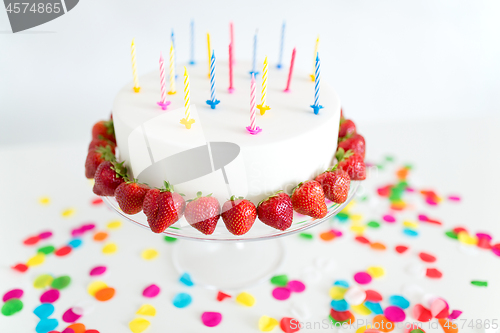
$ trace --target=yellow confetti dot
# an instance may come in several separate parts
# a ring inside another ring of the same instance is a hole
[[[362,235],[367,227],[360,225],[352,225],[350,228],[351,231],[357,235]]]
[[[458,235],[458,240],[462,243],[468,245],[477,245],[478,241],[477,237],[473,236],[471,236],[465,231],[461,231]]]
[[[357,329],[356,332],[357,333],[364,333],[366,330],[371,328],[371,325],[365,325],[367,326],[362,326]]]
[[[143,318],[135,318],[137,319],[133,319],[129,324],[129,327],[132,332],[135,333],[140,333],[144,331],[150,326],[150,322],[147,320]]]
[[[348,213],[350,209],[351,209],[355,206],[355,202],[353,199],[350,203],[345,206],[341,212],[346,213]]]
[[[355,222],[359,222],[363,220],[363,215],[359,214],[353,214],[348,217],[352,220],[351,221]]]
[[[383,267],[377,266],[371,266],[365,271],[373,278],[379,278],[385,275],[385,271]]]
[[[403,224],[403,226],[414,229],[417,229],[419,225],[418,223],[410,221],[404,221]]]
[[[34,288],[41,289],[45,288],[51,285],[51,284],[54,279],[51,275],[45,274],[41,274],[43,275],[39,275],[35,280],[33,284]]]
[[[156,249],[149,248],[142,251],[141,255],[144,260],[150,260],[155,259],[158,255],[158,251],[154,250]]]
[[[88,293],[92,296],[96,296],[95,295],[98,291],[108,287],[106,283],[102,281],[94,281],[89,285],[87,289]]]
[[[143,304],[136,313],[137,315],[154,316],[156,315],[156,311],[155,307],[149,304]]]
[[[238,294],[235,300],[236,300],[236,302],[242,305],[250,307],[254,305],[255,303],[255,298],[250,294],[246,292],[241,292],[243,293]]]
[[[42,205],[46,205],[50,204],[50,200],[51,201],[49,197],[45,196],[38,198],[38,202]]]
[[[345,292],[346,294],[347,289],[343,287],[339,286],[333,286],[330,290],[329,292],[330,296],[333,300],[342,300],[344,297]]]
[[[105,254],[112,254],[116,252],[117,250],[117,245],[114,243],[108,243],[102,248],[102,252]]]
[[[122,224],[122,222],[118,220],[112,220],[114,221],[110,221],[107,225],[107,228],[110,229],[117,229],[121,228]]]
[[[263,315],[265,316],[261,316],[258,323],[259,330],[263,332],[269,332],[271,331],[279,324],[277,320],[276,319]]]
[[[39,253],[29,259],[26,264],[29,267],[36,266],[42,264],[45,260],[45,256],[43,253]]]
[[[366,316],[370,314],[371,314],[371,310],[369,310],[364,304],[360,304],[358,305],[351,305],[351,307],[352,311],[360,315]]]
[[[62,216],[66,218],[70,217],[74,215],[76,211],[74,208],[69,208],[64,210],[63,210],[61,214]]]

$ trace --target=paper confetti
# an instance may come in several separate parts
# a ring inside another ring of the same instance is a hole
[[[76,213],[76,210],[73,208],[69,208],[64,210],[61,212],[62,217],[68,218],[72,216]]]
[[[143,318],[136,318],[129,322],[129,328],[132,332],[133,333],[141,333],[145,331],[150,325],[150,322],[147,320]]]
[[[114,254],[117,250],[117,245],[114,243],[108,243],[102,248],[102,252],[105,254]]]
[[[16,298],[13,298],[4,303],[1,309],[1,313],[6,316],[10,316],[22,310],[23,306],[23,305],[22,301]]]
[[[205,326],[210,327],[214,327],[218,325],[219,325],[222,320],[222,314],[218,312],[204,312],[201,317],[202,322]]]
[[[155,259],[158,255],[158,251],[154,250],[156,249],[148,248],[150,249],[146,249],[141,252],[141,257],[145,260],[151,260]]]
[[[426,276],[430,278],[434,278],[438,279],[442,277],[442,273],[437,269],[433,268],[428,268],[426,271]]]
[[[68,255],[70,252],[71,254],[72,248],[69,246],[63,246],[55,251],[54,253],[56,256],[60,256],[60,257]]]
[[[299,331],[300,330],[299,325],[299,321],[296,319],[288,317],[283,317],[280,322],[280,327],[283,332],[288,333],[294,333]]]
[[[26,264],[28,267],[37,266],[41,264],[45,261],[45,255],[42,253],[37,253],[37,254],[29,259]]]
[[[486,287],[488,286],[488,282],[486,281],[477,281],[473,280],[472,282],[471,280],[471,284],[475,286],[482,287]]]
[[[105,266],[97,266],[93,268],[92,268],[89,274],[91,276],[97,276],[101,275],[105,273],[107,269]]]
[[[156,285],[155,284],[151,284],[143,290],[143,293],[142,293],[144,297],[153,298],[157,296],[160,292],[160,288]]]
[[[71,282],[71,278],[68,276],[62,276],[57,278],[56,278],[52,281],[51,286],[54,289],[56,289],[60,290],[66,288]]]
[[[254,305],[255,303],[255,298],[250,294],[246,292],[241,292],[243,293],[238,294],[235,300],[239,304],[250,307]]]
[[[283,287],[275,287],[272,292],[272,296],[277,300],[285,300],[289,298],[291,294],[291,290],[289,288]]]
[[[383,267],[377,266],[370,266],[372,267],[368,267],[366,271],[372,278],[379,278],[385,275],[385,271]]]
[[[46,333],[51,331],[55,329],[58,325],[59,324],[57,319],[52,318],[50,319],[44,319],[38,322],[37,327],[36,325],[35,331],[38,333]]]
[[[354,280],[359,284],[364,285],[370,283],[372,280],[372,276],[369,274],[365,272],[359,272],[354,275]]]
[[[118,220],[112,220],[114,221],[110,221],[107,225],[107,228],[113,230],[121,228],[122,224],[122,222]]]
[[[38,203],[42,205],[49,205],[51,200],[50,201],[50,197],[46,196],[43,196],[38,199]]]
[[[276,275],[271,278],[270,282],[275,285],[278,286],[284,287],[287,286],[289,280],[287,275]]]
[[[23,296],[23,292],[24,293],[22,289],[13,289],[11,290],[6,292],[2,298],[3,302],[5,302],[13,298],[15,298],[19,299]]]
[[[361,315],[366,316],[371,314],[371,310],[363,304],[358,304],[360,305],[355,305],[351,306],[351,310],[357,314]]]
[[[364,305],[376,315],[380,315],[383,314],[383,310],[380,304],[381,303],[366,301],[365,300]]]
[[[136,313],[136,314],[140,315],[149,316],[154,316],[156,315],[156,311],[155,307],[149,304],[145,304],[143,305],[142,305]]]
[[[85,325],[84,325],[81,323],[76,323],[68,326],[68,328],[72,329],[74,333],[87,333],[85,332],[86,330]],[[71,333],[70,331],[69,333]]]
[[[382,297],[377,291],[371,290],[365,290],[366,298],[367,301],[375,302],[376,303],[382,301],[383,298]]]
[[[191,304],[192,300],[192,298],[189,294],[185,293],[178,293],[174,298],[172,302],[174,306],[178,308],[182,308],[186,307]]]
[[[40,302],[43,303],[53,303],[59,299],[60,294],[59,290],[55,289],[50,289],[46,291],[40,296]]]
[[[287,288],[294,292],[300,293],[304,291],[306,287],[301,281],[296,280],[292,280],[287,283]]]
[[[81,316],[83,312],[81,309],[77,309],[75,310],[72,308],[71,308],[64,312],[64,313],[62,317],[63,321],[69,323],[73,323],[77,321]]]
[[[400,255],[401,254],[407,251],[408,249],[408,247],[403,245],[399,245],[395,247],[396,253],[397,251]]]
[[[193,280],[192,282],[191,276],[187,273],[183,273],[185,274],[182,274],[179,280],[181,283],[185,285],[190,287],[194,285]]]
[[[396,325],[383,315],[376,315],[372,320],[372,327],[378,329],[382,332],[390,332],[394,330],[395,326]]]
[[[47,287],[50,286],[54,279],[51,275],[46,274],[42,274],[37,277],[33,283],[33,286],[38,289],[42,289]]]
[[[102,232],[98,232],[94,234],[93,239],[95,241],[103,241],[108,238],[108,233],[103,231]]]
[[[227,298],[231,298],[231,296],[227,294],[220,291],[219,291],[216,298],[218,302],[222,301]]]
[[[340,300],[344,299],[344,296],[347,290],[347,288],[340,286],[333,286],[330,290],[329,292],[330,296],[333,300]]]
[[[38,253],[42,253],[46,255],[48,255],[54,252],[55,251],[55,247],[51,245],[47,245],[42,247],[37,250]]]
[[[41,319],[45,319],[52,315],[53,314],[55,309],[53,305],[49,303],[43,303],[35,308],[33,312],[37,317]]]
[[[115,293],[116,292],[114,288],[108,287],[107,287],[97,291],[95,294],[95,298],[99,301],[107,301],[114,297]]]
[[[429,309],[425,308],[424,306],[420,304],[416,304],[413,308],[412,312],[412,316],[417,320],[421,322],[426,322],[430,321],[433,317]]]
[[[274,330],[275,327],[279,325],[278,321],[276,319],[263,315],[265,316],[261,316],[258,323],[258,327],[260,331],[265,332],[269,332],[273,330]]]
[[[101,281],[94,281],[88,286],[87,290],[90,295],[93,296],[100,290],[108,287],[106,283]]]
[[[335,310],[340,312],[347,311],[349,308],[350,307],[348,303],[343,299],[339,300],[332,300],[330,306]]]
[[[398,307],[402,309],[406,309],[410,306],[410,302],[405,298],[403,296],[397,295],[391,295],[388,300],[389,304]]]

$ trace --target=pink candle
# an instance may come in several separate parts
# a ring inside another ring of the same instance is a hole
[[[231,49],[230,53],[231,61],[230,59],[231,64],[233,64],[235,63],[234,56],[234,27],[233,22],[230,22],[230,41]]]
[[[167,96],[166,89],[165,73],[164,64],[164,60],[162,56],[162,54],[160,54],[160,58],[159,62],[160,68],[160,81],[161,97],[161,101],[157,103],[162,109],[162,110],[166,110],[168,105],[170,104],[170,102],[166,100],[166,94]]]
[[[289,72],[286,89],[283,91],[288,92],[290,91],[290,87],[293,70],[295,58],[296,52],[296,48],[294,48],[292,54],[291,62]]]
[[[232,44],[229,44],[229,87],[228,89],[229,93],[233,93],[234,92],[233,81],[233,65],[232,48]]]
[[[246,127],[247,131],[251,134],[253,135],[257,134],[262,131],[262,129],[256,126],[255,118],[256,116],[256,85],[255,76],[252,72],[251,84],[250,101],[250,122],[251,122],[250,126]]]

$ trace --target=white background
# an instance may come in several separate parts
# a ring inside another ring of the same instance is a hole
[[[260,62],[266,54],[273,64],[277,61],[282,20],[287,22],[284,62],[288,65],[292,48],[297,47],[297,66],[311,70],[315,38],[319,32],[321,38],[322,74],[336,89],[348,114],[359,120],[427,120],[499,115],[500,106],[500,2],[493,0],[459,1],[330,1],[234,1],[82,0],[74,9],[58,19],[24,32],[12,35],[6,12],[0,9],[0,144],[48,141],[74,141],[88,139],[92,122],[108,116],[115,93],[131,79],[130,44],[132,38],[136,38],[139,75],[156,69],[160,51],[168,51],[171,28],[175,29],[179,63],[187,61],[189,56],[189,21],[194,18],[196,26],[196,53],[198,61],[207,61],[205,34],[208,30],[212,36],[212,44],[221,59],[226,58],[229,39],[229,21],[235,22],[235,50],[237,59],[250,58],[254,30],[259,29],[258,57]]]

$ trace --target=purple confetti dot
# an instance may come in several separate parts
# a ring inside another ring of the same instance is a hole
[[[384,311],[384,316],[389,320],[393,322],[401,322],[405,320],[406,316],[405,312],[400,308],[395,306],[388,306]]]
[[[289,298],[291,293],[291,290],[285,287],[278,287],[274,289],[273,288],[272,295],[273,297],[278,300],[285,300]]]
[[[157,285],[153,284],[144,289],[143,294],[144,297],[152,298],[157,296],[159,294],[160,290],[160,289]]]
[[[372,280],[372,276],[365,272],[359,272],[354,275],[354,279],[358,284],[362,284],[362,285],[370,283]]]
[[[3,297],[3,302],[5,302],[13,298],[15,298],[20,299],[23,295],[23,290],[19,289],[14,289],[5,293]]]
[[[105,273],[107,269],[105,266],[97,266],[93,268],[92,268],[89,274],[91,275],[89,276],[96,276],[101,275]]]
[[[391,215],[388,214],[383,216],[383,220],[387,222],[392,223],[396,221],[395,217]]]
[[[289,289],[293,292],[295,292],[299,293],[304,291],[306,287],[301,281],[295,280],[293,280],[288,282],[287,287]]]
[[[49,238],[54,234],[50,231],[46,231],[41,233],[37,236],[41,239],[45,239]]]
[[[40,296],[40,302],[43,303],[52,303],[58,300],[60,294],[59,290],[55,289],[50,289],[46,291]]]

